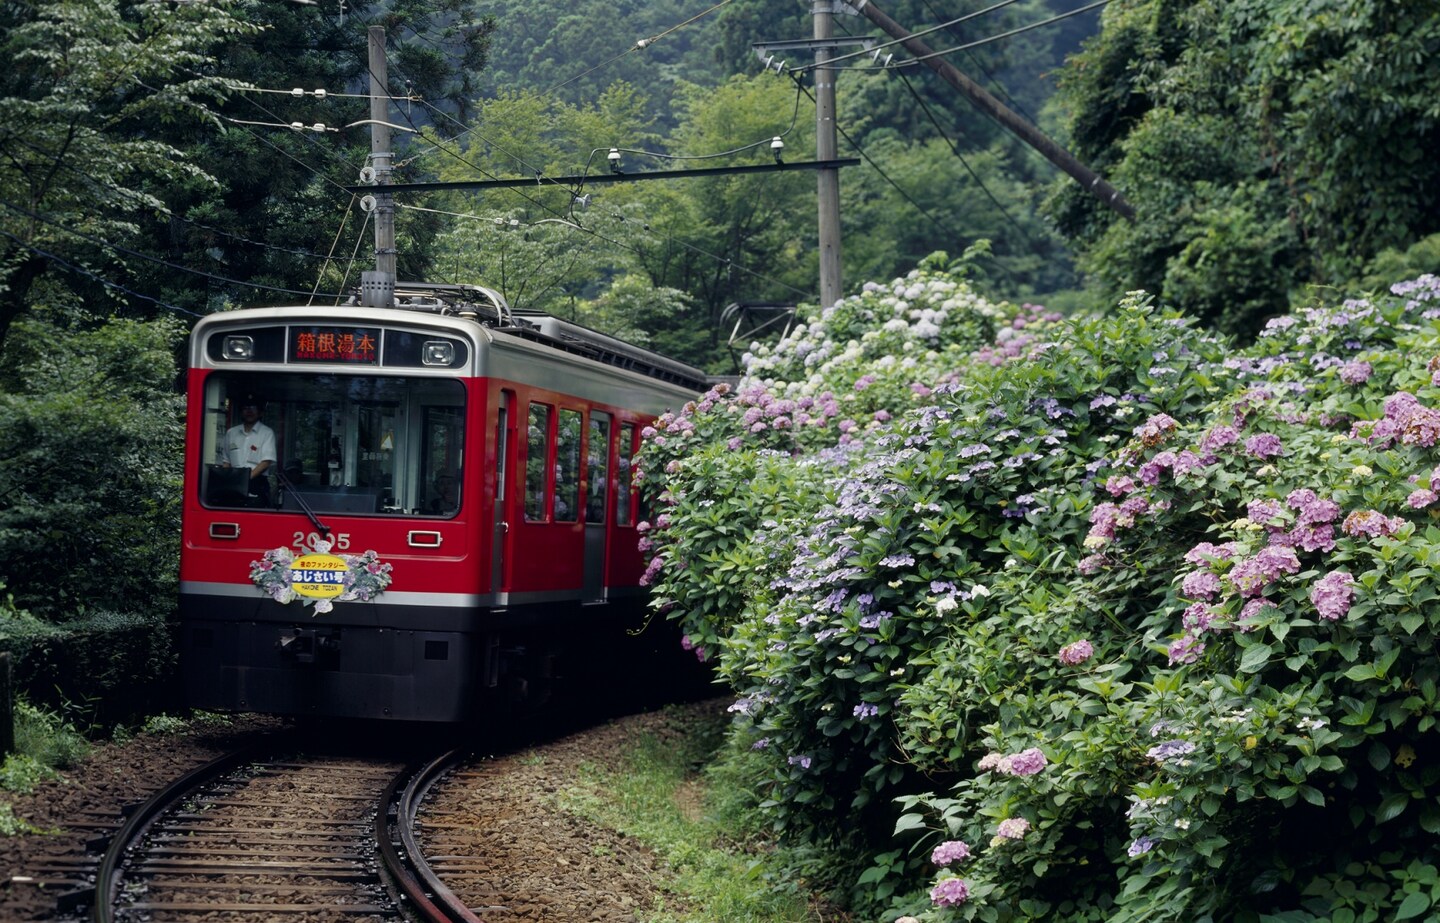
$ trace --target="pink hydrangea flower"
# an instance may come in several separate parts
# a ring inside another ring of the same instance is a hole
[[[1354,511],[1347,516],[1342,525],[1342,529],[1345,533],[1354,537],[1364,536],[1373,538],[1393,535],[1405,521],[1399,517],[1387,517],[1378,511],[1371,509]]]
[[[1043,770],[1046,764],[1046,758],[1043,752],[1038,748],[1030,748],[1006,758],[1000,764],[1000,770],[1014,776],[1028,776],[1036,774]]]
[[[1433,490],[1421,488],[1411,493],[1407,499],[1407,505],[1414,509],[1420,509],[1428,506],[1434,503],[1437,499],[1437,495]]]
[[[964,841],[952,840],[940,844],[933,851],[931,857],[932,863],[943,868],[959,860],[970,858],[971,854],[970,847]]]
[[[1362,361],[1352,361],[1341,366],[1338,373],[1342,382],[1352,385],[1364,384],[1370,378],[1373,372],[1373,368],[1370,363]]]
[[[932,902],[936,905],[942,907],[956,906],[965,902],[969,895],[969,888],[967,883],[959,878],[951,877],[938,882],[931,890],[930,895]]]
[[[1347,614],[1353,604],[1354,596],[1352,575],[1344,571],[1333,571],[1315,583],[1310,591],[1310,598],[1321,618],[1334,621],[1338,620]]]
[[[1213,572],[1209,570],[1199,570],[1187,574],[1182,581],[1182,593],[1186,598],[1207,601],[1213,601],[1222,589],[1220,578]]]
[[[1062,647],[1058,654],[1058,659],[1064,664],[1073,666],[1083,663],[1093,655],[1093,645],[1087,640],[1083,639],[1071,643]]]
[[[1134,479],[1128,476],[1122,475],[1114,475],[1107,479],[1104,486],[1107,492],[1116,497],[1123,496],[1132,492],[1137,488]]]
[[[1273,434],[1261,433],[1248,438],[1245,443],[1245,451],[1255,457],[1261,459],[1271,458],[1283,454],[1283,446],[1279,437]]]
[[[1028,820],[1022,817],[1002,819],[997,828],[997,836],[1006,839],[1022,839],[1031,827]]]

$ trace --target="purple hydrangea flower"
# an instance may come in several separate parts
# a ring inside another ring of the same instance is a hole
[[[1334,621],[1338,620],[1348,613],[1353,603],[1354,594],[1353,587],[1355,581],[1350,573],[1343,571],[1333,571],[1316,582],[1311,589],[1310,598],[1321,618]]]
[[[942,867],[947,866],[957,861],[971,857],[970,847],[964,841],[952,840],[940,844],[933,851],[931,857],[932,864]]]
[[[1219,576],[1209,570],[1199,570],[1187,574],[1182,581],[1182,592],[1185,597],[1198,600],[1213,601],[1221,590],[1221,582]]]
[[[1283,454],[1283,446],[1279,437],[1273,434],[1261,433],[1248,438],[1245,443],[1245,451],[1255,457],[1261,459],[1271,458]]]
[[[1028,776],[1036,774],[1043,770],[1046,764],[1046,758],[1043,752],[1038,748],[1031,748],[1003,759],[999,767],[1001,771],[1014,776]]]
[[[969,895],[969,888],[966,882],[959,878],[951,877],[938,882],[931,890],[930,895],[932,902],[936,905],[942,907],[956,906],[965,902]]]
[[[1370,378],[1373,372],[1373,368],[1370,363],[1362,361],[1352,361],[1341,366],[1338,373],[1342,382],[1352,385],[1364,384]]]
[[[1233,427],[1226,425],[1220,425],[1209,431],[1201,442],[1201,448],[1208,452],[1214,452],[1219,449],[1233,444],[1239,440],[1239,434]]]
[[[1135,428],[1134,434],[1144,445],[1151,446],[1156,445],[1177,428],[1178,422],[1168,415],[1163,413],[1157,413],[1140,426]]]
[[[1081,664],[1090,658],[1094,653],[1092,644],[1087,640],[1082,639],[1071,643],[1062,647],[1058,654],[1058,659],[1064,664],[1073,666]]]
[[[1172,739],[1150,748],[1147,752],[1147,756],[1156,761],[1163,761],[1187,755],[1193,752],[1196,748],[1193,743],[1182,739]]]
[[[1168,652],[1168,661],[1170,665],[1183,664],[1190,664],[1196,662],[1205,649],[1205,644],[1192,635],[1187,634],[1169,645]]]
[[[1152,838],[1148,836],[1141,836],[1132,842],[1127,851],[1129,857],[1134,858],[1150,851],[1156,845],[1156,841]]]
[[[1185,554],[1185,560],[1189,563],[1198,565],[1221,561],[1227,561],[1233,558],[1239,546],[1231,541],[1218,546],[1209,542],[1201,542]]]
[[[1293,574],[1299,571],[1300,565],[1297,555],[1292,548],[1276,545],[1271,545],[1260,550],[1255,556],[1237,562],[1227,577],[1243,597],[1252,597],[1260,595],[1266,586],[1278,579],[1283,574]]]

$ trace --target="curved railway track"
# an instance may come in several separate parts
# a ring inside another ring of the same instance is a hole
[[[425,789],[461,757],[452,752],[417,769],[392,760],[326,756],[279,755],[273,750],[265,754],[245,750],[229,754],[176,780],[139,807],[116,835],[98,866],[92,919],[98,923],[180,923],[221,918],[305,921],[309,923],[414,919],[425,921],[479,921],[420,858],[413,828]]]

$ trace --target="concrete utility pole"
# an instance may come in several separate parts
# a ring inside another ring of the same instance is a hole
[[[386,56],[386,36],[383,26],[371,26],[368,31],[368,65],[370,77],[371,165],[376,185],[374,215],[376,269],[362,273],[361,300],[363,305],[373,307],[388,307],[393,302],[396,280],[395,212],[392,194],[380,189],[390,184],[392,170],[391,137],[388,121],[389,109],[388,74]]]
[[[933,54],[933,49],[897,23],[868,0],[846,0],[850,5],[919,58],[925,58],[922,63],[931,69],[983,111],[995,118],[1000,124],[1038,151],[1058,167],[1078,181],[1088,191],[1117,213],[1133,222],[1135,214],[1133,206],[1108,182],[1033,125],[1005,106],[991,94],[942,58],[925,56]]]
[[[814,18],[813,34],[816,41],[816,79],[815,90],[817,113],[816,160],[831,161],[836,158],[837,144],[835,71],[825,66],[832,56],[830,42],[834,33],[832,0],[814,0],[812,11]],[[820,301],[822,308],[834,305],[842,296],[842,271],[839,208],[839,169],[819,169],[817,176]]]

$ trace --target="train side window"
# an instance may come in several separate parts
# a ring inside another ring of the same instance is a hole
[[[582,415],[579,411],[562,409],[559,416],[558,434],[555,465],[555,497],[554,514],[557,521],[573,522],[578,520],[581,470]]]
[[[632,502],[634,469],[633,462],[635,439],[635,428],[633,424],[625,423],[620,426],[618,461],[618,475],[616,481],[616,499],[615,514],[616,524],[620,526],[633,526]]]
[[[590,420],[587,460],[586,522],[599,524],[605,522],[610,449],[610,419],[608,414],[592,412]]]
[[[551,439],[551,408],[547,405],[532,403],[530,407],[527,434],[525,501],[525,517],[527,521],[548,521],[550,512],[547,472]]]

